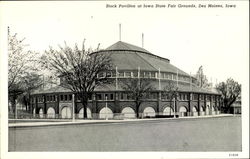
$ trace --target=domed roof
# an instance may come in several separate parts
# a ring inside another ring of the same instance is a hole
[[[103,50],[97,52],[102,53],[107,52],[111,53],[111,57],[114,65],[115,66],[120,70],[138,70],[139,66],[140,70],[147,71],[151,71],[155,72],[155,71],[159,72],[159,68],[161,72],[169,72],[175,74],[178,72],[180,75],[189,76],[189,74],[188,74],[171,64],[169,59],[158,56],[151,53],[145,49],[125,42],[119,41],[114,44],[110,46],[107,49]]]
[[[104,50],[115,51],[113,50],[126,51],[136,51],[140,52],[151,53],[143,48],[130,44],[120,41],[119,41],[114,44],[110,46],[106,49]]]

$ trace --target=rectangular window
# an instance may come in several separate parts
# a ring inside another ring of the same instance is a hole
[[[177,80],[177,76],[175,75],[173,75],[173,80]]]
[[[140,72],[140,76],[141,78],[145,77],[144,74],[146,72]]]
[[[156,73],[155,72],[151,72],[151,78],[155,78],[156,77]]]
[[[133,77],[138,77],[138,72],[133,72]]]
[[[116,72],[114,71],[112,71],[111,74],[112,77],[116,77]]]
[[[68,96],[66,95],[64,95],[64,100],[67,101],[68,100]]]
[[[114,95],[112,94],[110,94],[110,100],[114,100]]]
[[[204,95],[200,95],[201,100],[204,100]]]
[[[60,95],[60,100],[63,101],[63,95]]]
[[[88,100],[92,100],[92,95],[88,95]]]
[[[98,78],[104,78],[105,74],[103,72],[98,74]]]
[[[150,73],[149,72],[145,72],[145,76],[143,77],[148,78],[150,77]]]
[[[72,95],[70,93],[69,98],[70,102],[72,99]]]
[[[106,77],[112,77],[112,73],[111,72],[107,72]]]
[[[120,99],[123,100],[124,100],[124,93],[120,93]]]
[[[198,100],[198,95],[196,94],[194,94],[193,97],[194,100]]]
[[[119,72],[119,77],[124,77],[124,72]]]
[[[96,94],[97,100],[102,100],[102,94]]]
[[[131,72],[125,72],[125,77],[131,77]]]
[[[134,99],[133,98],[131,93],[128,93],[127,95],[127,99],[130,100]]]
[[[155,93],[151,93],[151,99],[157,99],[157,93],[153,92]]]
[[[164,78],[164,73],[160,73],[160,78]]]

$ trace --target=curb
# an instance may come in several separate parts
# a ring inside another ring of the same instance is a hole
[[[151,122],[149,123],[157,122],[176,121],[182,121],[202,119],[209,119],[227,117],[238,117],[240,116],[228,115],[219,115],[215,116],[208,116],[190,117],[173,118],[169,118],[147,119],[138,119],[132,120],[134,119],[128,120],[105,120],[95,121],[89,122],[92,120],[85,122],[87,121],[74,121],[76,122],[69,121],[65,122],[61,121],[57,122],[54,121],[50,123],[41,123],[37,124],[37,123],[32,125],[32,123],[22,123],[22,125],[14,124],[12,123],[7,126],[10,128],[20,128],[39,127],[43,127],[56,126],[75,125],[86,125],[111,124],[124,124],[128,123],[131,124],[136,123],[140,123]]]

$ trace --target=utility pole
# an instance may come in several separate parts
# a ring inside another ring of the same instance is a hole
[[[72,122],[75,122],[75,112],[74,114],[75,110],[75,102],[74,98],[75,96],[73,92],[72,97]]]
[[[107,113],[107,94],[105,97],[106,104],[105,105],[105,119],[108,120]]]

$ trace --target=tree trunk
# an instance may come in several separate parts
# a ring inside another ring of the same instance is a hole
[[[136,117],[139,118],[139,110],[140,104],[137,100],[136,102]]]
[[[87,108],[88,100],[88,96],[84,93],[82,93],[82,97],[81,100],[82,98],[83,112],[83,119],[87,119]]]

